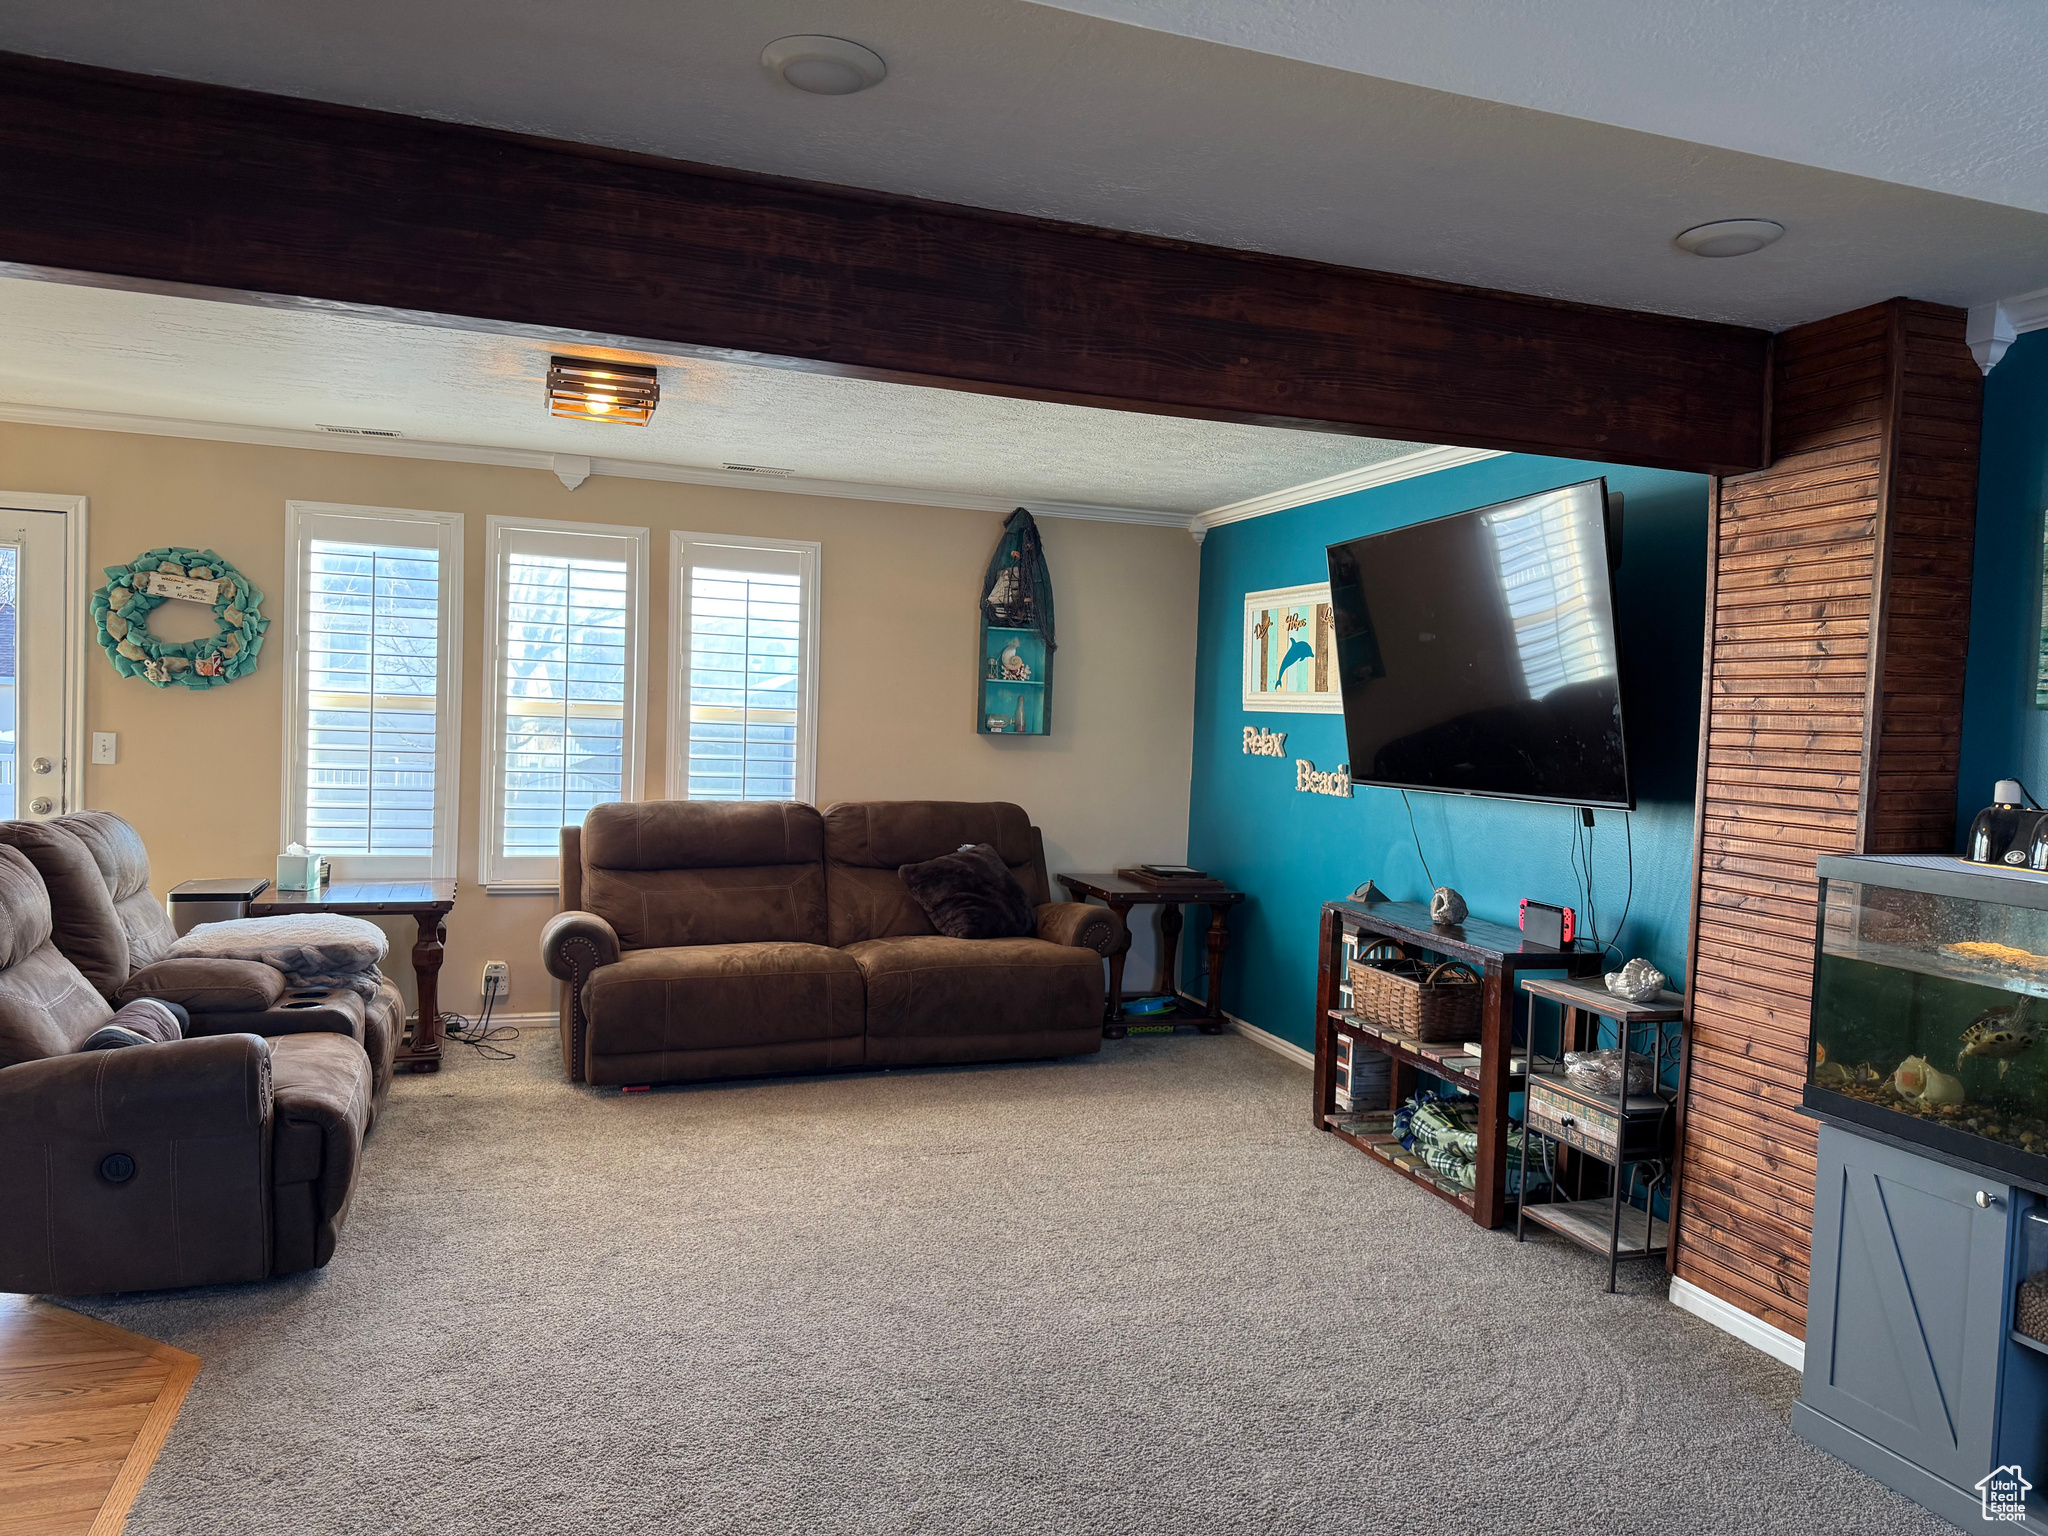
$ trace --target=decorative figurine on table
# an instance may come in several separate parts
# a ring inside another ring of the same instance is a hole
[[[1463,897],[1451,887],[1437,887],[1433,892],[1430,905],[1431,922],[1436,925],[1453,926],[1463,923],[1469,914],[1469,909]]]

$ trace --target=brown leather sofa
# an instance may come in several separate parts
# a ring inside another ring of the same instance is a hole
[[[163,959],[177,935],[161,901],[151,892],[147,850],[139,833],[121,817],[105,811],[83,811],[44,821],[0,821],[0,843],[14,847],[31,861],[49,892],[56,948],[115,1006],[137,997],[156,997],[188,1008],[192,1034],[249,1033],[270,1037],[299,1033],[344,1033],[361,1043],[368,1056],[373,1084],[372,1119],[388,1091],[406,1014],[401,992],[387,977],[371,1000],[346,990],[289,989],[282,973],[256,962],[210,958]]]
[[[576,1082],[630,1085],[880,1066],[1038,1059],[1100,1050],[1104,994],[1103,960],[1123,939],[1122,920],[1106,908],[1052,901],[1040,833],[1015,804],[926,801],[841,803],[822,813],[803,803],[664,802],[603,804],[562,835],[562,906],[541,937],[544,964],[561,981],[564,1066]],[[992,844],[1038,909],[1036,937],[966,941],[938,935],[895,871],[971,843]]]
[[[0,846],[0,1291],[78,1295],[244,1281],[320,1267],[331,1257],[353,1191],[372,1092],[368,1059],[357,1041],[336,1033],[302,1033],[271,1039],[241,1032],[82,1053],[78,1047],[114,1015],[111,1006],[53,943],[49,897],[33,865],[14,847]]]

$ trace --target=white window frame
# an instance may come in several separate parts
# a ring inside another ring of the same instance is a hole
[[[807,803],[815,801],[819,680],[818,676],[821,544],[816,541],[796,541],[746,535],[685,532],[671,532],[670,559],[671,676],[669,685],[666,790],[669,799],[688,799],[691,655],[690,640],[690,588],[686,575],[690,562],[710,549],[792,552],[797,555],[800,586],[800,681],[798,711],[800,723],[795,764],[794,798]]]
[[[286,589],[280,604],[285,656],[285,738],[281,845],[305,841],[304,782],[307,730],[303,591],[308,543],[316,537],[433,547],[439,555],[441,644],[436,683],[436,790],[431,855],[331,855],[333,879],[455,879],[457,868],[460,799],[459,742],[462,666],[463,518],[461,514],[347,504],[292,501],[286,502]]]
[[[628,637],[625,712],[622,735],[622,800],[642,798],[644,775],[647,654],[647,569],[651,531],[646,527],[491,516],[486,520],[487,570],[480,881],[492,894],[553,893],[559,889],[559,857],[504,856],[502,849],[504,751],[502,735],[504,637],[501,622],[506,563],[526,534],[565,548],[577,538],[591,540],[590,559],[615,559],[623,552],[627,568]]]

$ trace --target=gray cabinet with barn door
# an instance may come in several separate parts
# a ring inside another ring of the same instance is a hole
[[[1826,1123],[1819,1136],[1804,1386],[1792,1420],[1797,1433],[1951,1521],[1981,1523],[1979,1483],[2007,1458],[2023,1458],[2028,1478],[2048,1484],[2048,1461],[2037,1461],[2048,1356],[2022,1346],[2012,1328],[2013,1293],[2020,1266],[2014,1230],[2043,1200],[1986,1172],[1932,1157],[1863,1131]],[[2023,1530],[2048,1531],[2048,1509],[2031,1497]]]

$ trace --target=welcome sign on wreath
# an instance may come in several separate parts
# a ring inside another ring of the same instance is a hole
[[[149,551],[124,566],[103,567],[108,582],[92,595],[91,612],[97,638],[118,673],[138,677],[156,687],[180,686],[197,689],[222,685],[253,672],[268,620],[259,616],[263,594],[213,551],[163,546]],[[208,605],[216,616],[216,634],[196,640],[176,643],[158,641],[148,630],[149,613],[166,601],[186,601]]]

